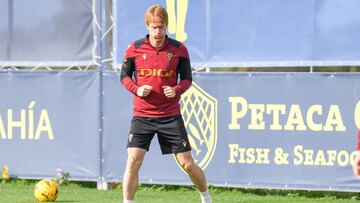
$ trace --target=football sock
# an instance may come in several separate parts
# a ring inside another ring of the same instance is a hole
[[[202,203],[212,203],[212,200],[210,196],[209,190],[207,189],[206,191],[202,192],[199,191],[201,197]]]
[[[135,203],[135,201],[133,200],[124,200],[123,203]]]

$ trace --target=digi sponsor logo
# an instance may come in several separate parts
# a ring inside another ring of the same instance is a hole
[[[212,160],[216,148],[217,140],[217,99],[213,97],[206,92],[195,83],[193,83],[191,87],[183,94],[180,102],[182,106],[181,112],[183,117],[184,123],[188,133],[188,137],[192,148],[192,153],[196,163],[200,167],[204,170]]]
[[[152,76],[153,77],[157,76],[160,77],[172,77],[173,73],[173,70],[162,69],[158,69],[152,68],[154,69],[148,68],[140,68],[139,72],[138,73],[139,76],[148,77]]]

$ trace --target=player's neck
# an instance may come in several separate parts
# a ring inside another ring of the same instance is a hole
[[[153,46],[155,48],[159,48],[163,47],[165,43],[165,39],[158,41],[154,39],[149,38],[151,39],[149,39],[151,46]]]

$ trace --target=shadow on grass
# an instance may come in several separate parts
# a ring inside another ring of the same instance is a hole
[[[237,193],[252,194],[260,196],[269,196],[274,195],[279,196],[299,198],[303,197],[304,198],[322,198],[341,199],[345,199],[360,200],[360,193],[356,192],[348,192],[326,191],[321,191],[299,190],[293,190],[271,189],[263,189],[241,188],[217,187],[209,185],[209,189],[211,193]],[[146,190],[150,189],[156,191],[188,191],[195,190],[195,186],[188,186],[166,185],[154,185],[142,184],[139,189]]]
[[[262,196],[275,195],[279,196],[294,197],[299,198],[297,197],[310,198],[322,198],[341,199],[345,199],[360,200],[360,194],[356,192],[348,192],[326,191],[321,191],[299,190],[292,190],[270,189],[264,189],[232,188],[228,188],[216,187],[210,186],[210,190],[215,193],[219,192],[220,193],[225,191],[232,192],[239,192],[247,194],[252,194]]]

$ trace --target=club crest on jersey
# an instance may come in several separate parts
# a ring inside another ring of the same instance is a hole
[[[173,55],[171,52],[168,52],[167,55],[169,61],[170,61]]]
[[[148,55],[144,54],[142,56],[144,61],[145,59],[146,61],[147,56]]]

